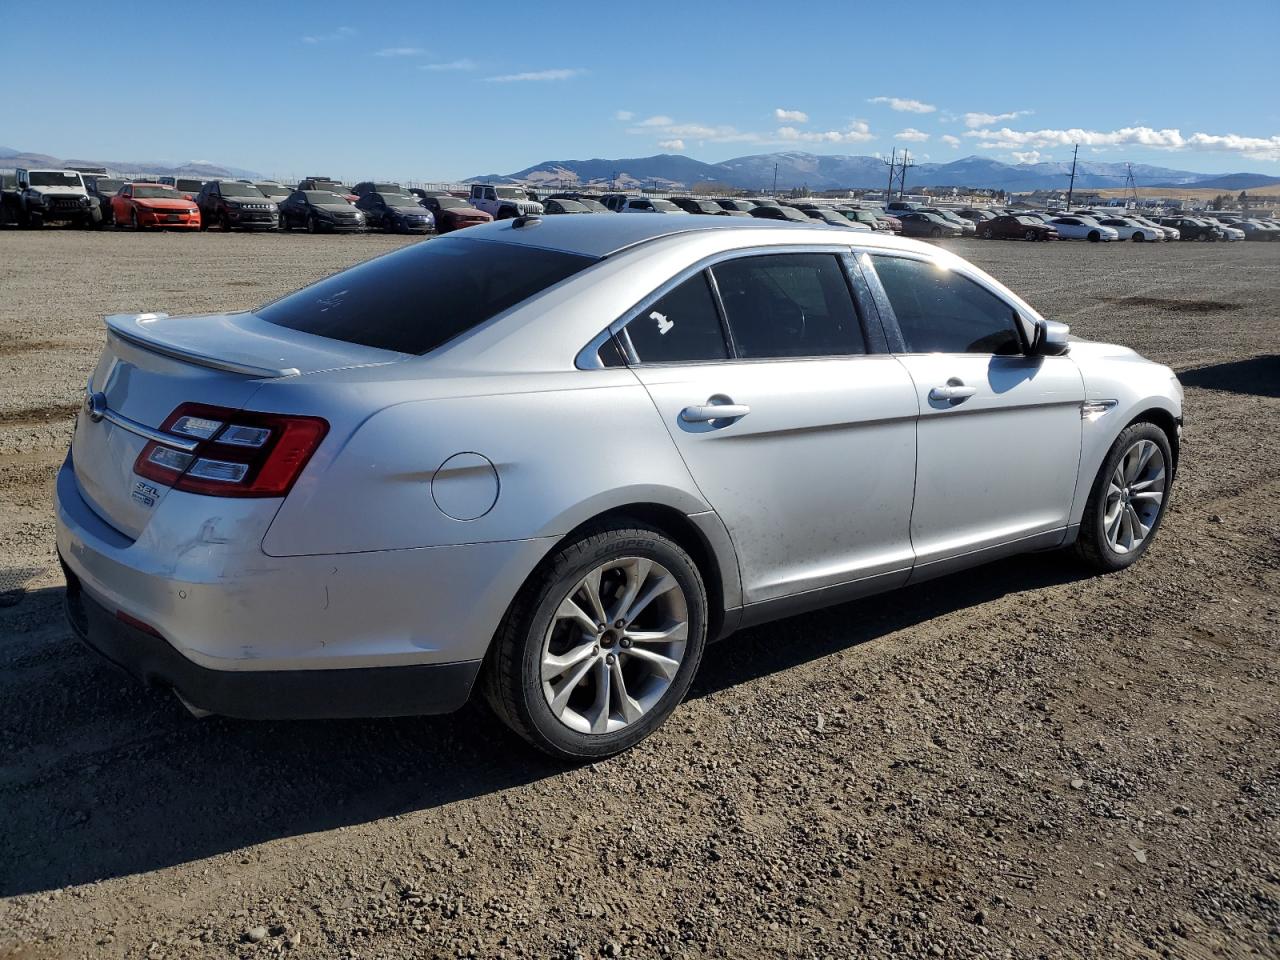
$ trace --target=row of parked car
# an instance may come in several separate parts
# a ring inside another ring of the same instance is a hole
[[[1119,212],[1105,209],[1083,209],[1058,213],[1023,211],[962,210],[959,215],[967,217],[974,223],[976,236],[986,239],[1083,239],[1095,242],[1126,240],[1145,242],[1184,240],[1207,241],[1280,240],[1280,220],[1263,217],[1250,218],[1231,214],[1150,218],[1130,211]]]
[[[1229,214],[1150,218],[1127,210],[1103,209],[1036,211],[1007,208],[946,208],[896,200],[884,206],[814,199],[784,202],[768,198],[657,197],[619,193],[560,192],[541,197],[519,186],[478,183],[459,193],[406,188],[395,182],[365,181],[350,187],[328,177],[313,176],[288,186],[275,181],[203,180],[175,177],[142,178],[130,181],[70,170],[18,170],[15,183],[1,182],[0,223],[9,218],[26,227],[63,219],[86,227],[116,225],[140,229],[304,230],[311,233],[380,230],[405,233],[443,233],[490,221],[523,216],[605,214],[710,215],[822,224],[855,231],[877,231],[931,239],[962,237],[1029,240],[1080,239],[1089,241],[1280,240],[1280,220]]]

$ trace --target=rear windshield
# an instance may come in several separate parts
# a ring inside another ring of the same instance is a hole
[[[256,310],[261,319],[298,331],[366,346],[414,354],[426,353],[596,262],[590,257],[512,244],[447,237],[416,244],[341,272]]]

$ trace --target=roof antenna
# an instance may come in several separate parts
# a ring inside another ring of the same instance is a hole
[[[541,224],[542,220],[539,216],[532,214],[516,216],[512,221],[512,229],[520,229]]]

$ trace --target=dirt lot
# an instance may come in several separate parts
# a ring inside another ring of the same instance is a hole
[[[1059,555],[1030,557],[747,632],[709,650],[693,695],[662,732],[623,758],[569,771],[534,757],[476,706],[450,718],[269,724],[193,719],[170,697],[136,688],[77,646],[62,622],[51,510],[52,480],[108,311],[241,309],[401,242],[378,237],[97,235],[60,231],[0,236],[0,574],[31,582],[0,618],[0,957],[207,957],[636,956],[1242,957],[1280,955],[1280,348],[1280,244],[1089,245],[957,242],[955,246],[1082,336],[1126,343],[1178,369],[1187,387],[1188,430],[1171,513],[1148,559],[1124,574],[1092,578]]]

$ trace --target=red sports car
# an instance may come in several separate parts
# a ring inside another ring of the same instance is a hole
[[[194,202],[172,187],[151,183],[127,183],[110,199],[116,225],[128,225],[136,229],[147,227],[199,229],[201,221],[199,210]]]

